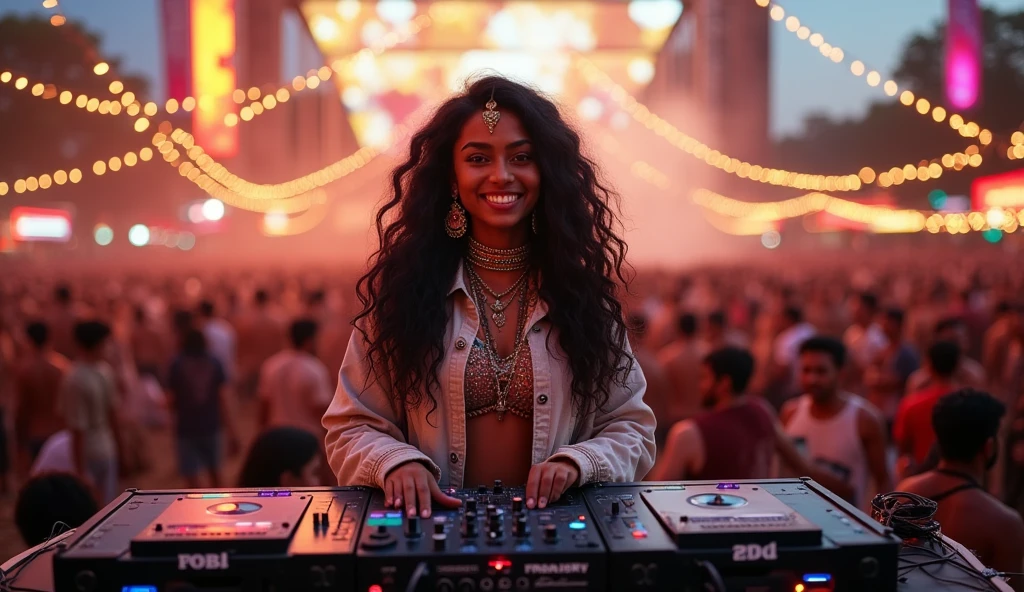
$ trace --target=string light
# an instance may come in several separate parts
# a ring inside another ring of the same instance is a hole
[[[828,44],[820,33],[805,35],[798,34],[802,30],[810,31],[804,26],[792,29],[788,18],[786,29],[802,39],[808,39],[811,45],[819,48],[820,53],[838,65],[844,61],[845,51],[837,46]],[[917,113],[927,116],[930,112],[935,122],[942,122],[945,118],[946,109],[937,105],[933,111],[930,107],[929,103],[925,98],[917,102]],[[961,135],[965,137],[978,137],[982,145],[987,145],[992,139],[990,131],[984,138],[980,137],[982,128],[973,122],[969,122],[969,129],[964,130],[959,126],[953,128],[961,130]],[[850,73],[859,78],[864,75],[867,70],[865,64],[859,60],[854,60],[850,66]],[[879,72],[872,70],[863,78],[870,87],[878,87],[881,82],[881,76]],[[770,13],[774,20],[781,20],[774,17],[776,9],[782,12],[782,7],[776,3],[754,0],[758,6],[769,9]],[[888,96],[895,96],[899,91],[898,84],[893,80],[887,80],[882,87]],[[913,95],[912,91],[904,91],[905,100],[901,96],[901,104],[909,107],[914,105]],[[789,18],[798,24],[800,20],[792,14]],[[824,50],[824,46],[829,46],[829,52]],[[955,117],[962,117],[955,113]]]
[[[387,35],[383,40],[346,58],[336,60],[329,66],[324,66],[316,70],[310,70],[305,77],[296,77],[295,81],[301,80],[302,84],[291,84],[263,93],[257,86],[246,89],[237,89],[230,94],[236,103],[242,103],[246,98],[260,105],[260,111],[272,109],[279,103],[287,102],[290,97],[289,88],[294,88],[294,93],[307,89],[317,89],[321,81],[327,82],[335,73],[340,74],[348,63],[369,56],[376,56],[410,39],[432,24],[432,18],[424,13],[413,19],[401,34],[396,33]],[[129,91],[120,96],[121,106],[109,114],[117,115],[123,112],[135,118],[141,110],[146,116],[155,117],[162,108],[154,103],[139,104],[134,93]],[[173,98],[167,100],[162,107],[163,111],[169,114],[175,113],[180,109],[190,113],[201,102],[213,98],[187,96],[179,101]],[[104,74],[109,71],[109,66],[105,61],[94,65],[94,72],[98,74],[102,70]],[[112,93],[119,94],[123,89],[123,83],[114,80],[109,87]],[[272,106],[268,106],[266,102],[255,102],[270,96],[273,100]],[[252,113],[250,118],[241,118],[247,122],[259,113]],[[28,84],[28,78],[21,77],[25,79],[24,84]],[[25,87],[15,87],[20,90]]]
[[[17,179],[11,183],[0,182],[0,196],[6,195],[12,187],[16,193],[31,192],[48,189],[58,186],[62,186],[69,182],[73,184],[79,183],[83,178],[82,170],[78,168],[73,168],[69,171],[59,169],[50,173]],[[101,176],[108,172],[116,172],[122,169],[122,163],[128,167],[133,167],[139,162],[147,162],[153,158],[153,150],[146,146],[136,152],[128,152],[122,157],[118,155],[105,160],[98,160],[89,167],[81,167],[91,172],[96,176]]]
[[[577,55],[575,62],[585,80],[607,92],[613,101],[640,123],[688,154],[722,170],[740,177],[780,186],[819,191],[858,191],[864,182],[863,178],[870,178],[875,172],[863,167],[858,174],[836,175],[827,176],[767,167],[739,160],[712,148],[680,130],[652,112],[585,57]]]
[[[153,134],[152,143],[165,157],[175,149],[175,144],[181,147],[197,169],[195,177],[205,176],[236,196],[258,202],[267,202],[272,204],[253,211],[264,211],[274,203],[306,194],[359,170],[388,148],[363,147],[352,154],[316,171],[289,181],[277,184],[257,184],[238,177],[206,153],[202,146],[196,144],[194,136],[177,127],[169,136],[162,133]],[[391,147],[403,141],[412,133],[413,126],[430,107],[425,105],[409,116],[408,121],[396,127]]]
[[[991,230],[1013,233],[1024,223],[1024,209],[992,208],[984,212],[976,211],[965,213],[942,213],[909,209],[898,210],[882,206],[863,204],[816,192],[782,201],[756,203],[733,199],[706,189],[700,189],[693,193],[693,201],[716,216],[741,222],[753,232],[759,224],[766,225],[814,213],[825,212],[842,219],[869,225],[874,232],[887,233],[911,233],[925,231],[937,234],[944,229],[951,234]],[[735,231],[738,226],[719,223],[715,227],[731,234],[747,234]]]
[[[583,56],[578,55],[575,62],[585,80],[607,92],[615,102],[637,121],[688,154],[722,170],[741,177],[777,185],[804,189],[850,191],[860,189],[861,181],[857,175],[829,176],[802,173],[760,166],[739,160],[712,148],[680,130],[654,113],[633,97],[607,74]]]
[[[361,148],[354,153],[328,166],[288,182],[277,184],[258,184],[250,182],[231,173],[228,169],[208,155],[201,146],[196,145],[194,136],[177,127],[168,139],[161,134],[154,135],[153,144],[162,152],[173,149],[174,144],[181,146],[204,174],[230,191],[243,197],[255,200],[280,200],[294,197],[322,187],[352,173],[364,166],[380,153],[377,149],[366,147]]]
[[[293,236],[305,233],[315,228],[325,220],[327,212],[327,207],[321,204],[317,204],[296,216],[285,217],[276,224],[268,223],[266,217],[261,227],[262,233],[269,237],[278,237]],[[266,215],[285,215],[279,209],[267,210]]]

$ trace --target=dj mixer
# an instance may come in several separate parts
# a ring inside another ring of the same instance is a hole
[[[604,590],[606,550],[581,496],[575,491],[570,491],[557,502],[544,509],[526,510],[523,488],[506,488],[499,482],[492,487],[482,486],[475,490],[448,490],[449,494],[462,500],[462,507],[456,510],[435,510],[425,526],[419,518],[383,508],[381,494],[374,495],[357,552],[359,590],[403,591],[410,588],[446,592],[573,589],[582,590]]]
[[[596,484],[568,492],[545,509],[525,509],[523,489],[495,485],[446,492],[463,501],[457,510],[435,508],[428,520],[383,505],[382,492],[359,488],[314,488],[287,490],[129,491],[59,544],[53,559],[55,589],[79,592],[264,592],[311,590],[375,592],[472,592],[592,590],[598,592],[660,591],[703,592],[896,592],[899,538],[809,479],[766,481]]]

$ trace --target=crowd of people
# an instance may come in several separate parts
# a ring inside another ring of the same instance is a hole
[[[936,270],[898,265],[805,270],[799,274],[775,269],[723,267],[678,274],[641,272],[628,305],[632,347],[647,382],[645,400],[657,417],[658,460],[646,479],[727,479],[808,474],[864,510],[876,493],[907,489],[940,500],[942,528],[1001,570],[1018,571],[1024,551],[1024,405],[1019,396],[1024,376],[1024,313],[1016,299],[1023,281],[1010,267],[963,259]],[[3,414],[0,458],[3,491],[18,497],[16,522],[30,545],[48,536],[54,519],[78,524],[128,487],[147,487],[137,479],[151,463],[171,462],[182,486],[296,486],[334,483],[335,477],[325,461],[322,418],[333,397],[357,309],[352,283],[291,273],[274,276],[223,275],[64,281],[28,277],[0,278],[0,410]],[[173,433],[174,451],[155,450],[146,444],[160,430]],[[32,521],[42,507],[62,507],[64,515]],[[224,458],[242,454],[241,469],[225,475]]]

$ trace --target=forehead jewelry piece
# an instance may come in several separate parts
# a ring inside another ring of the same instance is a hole
[[[485,105],[485,109],[482,114],[483,119],[488,128],[489,133],[493,134],[494,129],[499,121],[501,113],[496,110],[497,104],[494,99],[494,92],[492,88],[492,94],[490,100]]]

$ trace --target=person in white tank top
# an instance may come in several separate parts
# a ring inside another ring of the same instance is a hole
[[[880,412],[865,399],[839,390],[839,380],[846,352],[841,341],[827,337],[813,337],[800,346],[799,366],[801,387],[806,394],[791,400],[784,405],[780,417],[786,432],[814,463],[851,485],[855,492],[854,499],[848,500],[859,508],[866,507],[869,477],[873,482],[875,491],[890,492],[892,485],[892,479],[887,466],[885,453],[886,441],[884,422]]]

